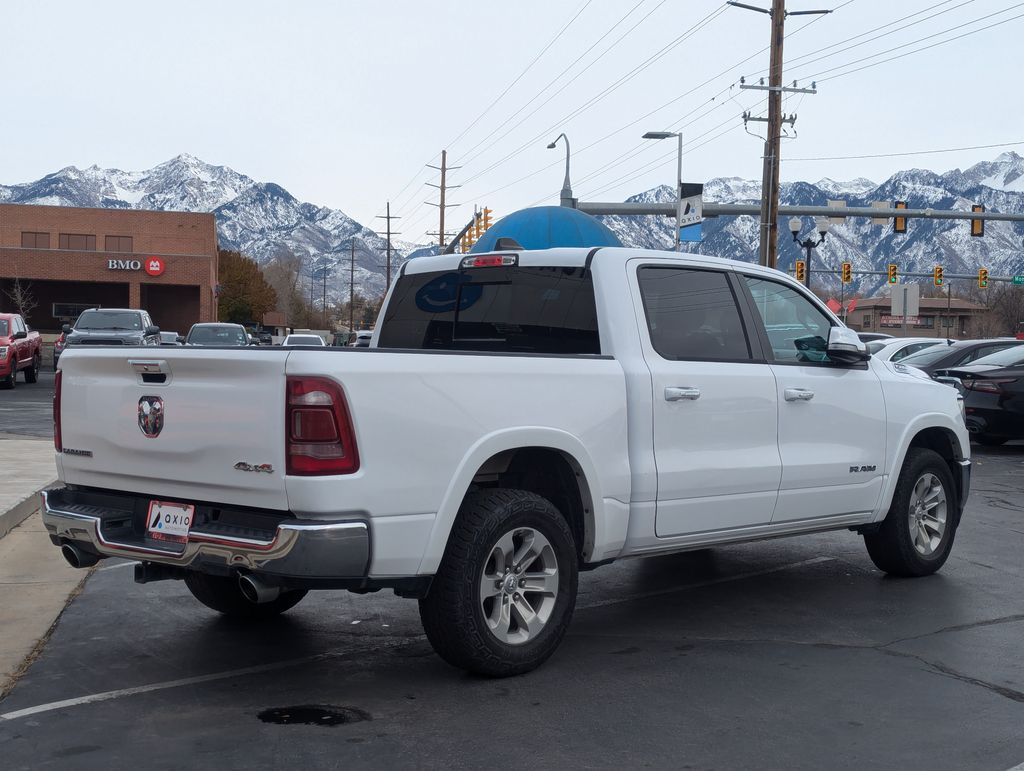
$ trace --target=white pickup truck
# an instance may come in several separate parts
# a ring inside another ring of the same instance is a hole
[[[70,349],[61,357],[54,406],[56,457],[62,486],[44,493],[44,522],[70,564],[85,568],[108,556],[135,559],[135,580],[183,579],[199,601],[221,613],[259,618],[289,610],[311,589],[391,590],[418,599],[425,632],[438,654],[457,667],[495,676],[523,673],[542,663],[560,643],[573,614],[579,571],[619,559],[804,533],[849,529],[862,534],[874,565],[891,574],[916,577],[937,571],[950,552],[969,488],[969,441],[956,391],[902,365],[871,360],[857,336],[802,286],[777,271],[715,258],[618,248],[521,251],[513,247],[493,254],[419,258],[405,264],[386,301],[370,348]]]

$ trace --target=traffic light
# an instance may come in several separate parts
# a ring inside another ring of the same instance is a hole
[[[936,265],[933,270],[933,282],[936,287],[944,285],[943,284],[944,279],[943,274],[943,267]]]
[[[988,269],[984,268],[980,268],[978,272],[978,288],[987,288],[988,284],[989,277],[989,273]]]
[[[482,211],[482,226],[485,231],[490,228],[493,223],[491,217],[493,211],[485,207]]]
[[[898,266],[895,264],[888,264],[888,284],[898,284]]]
[[[971,219],[970,224],[970,235],[973,237],[979,237],[984,236],[984,219]],[[985,211],[984,205],[974,204],[971,208],[971,212],[982,213]]]
[[[907,217],[896,216],[898,217],[894,217],[893,226],[894,233],[898,233],[902,234],[907,232]],[[906,201],[894,201],[894,209],[907,209],[908,207]],[[891,278],[889,283],[896,283]]]
[[[806,264],[804,260],[797,260],[795,263],[795,277],[797,281],[802,283],[805,282],[806,276]]]
[[[852,282],[852,264],[848,262],[844,262],[841,266],[841,280],[843,284]]]

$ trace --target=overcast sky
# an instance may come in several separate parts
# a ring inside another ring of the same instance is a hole
[[[0,121],[0,183],[28,182],[67,165],[144,169],[183,152],[283,186],[299,199],[339,208],[370,227],[389,198],[406,240],[424,240],[423,231],[436,228],[436,210],[422,204],[436,193],[422,183],[437,180],[426,166],[446,147],[453,170],[450,221],[466,221],[476,203],[502,214],[534,203],[557,203],[565,152],[545,147],[562,130],[572,141],[574,193],[587,200],[618,200],[675,178],[674,145],[639,140],[644,131],[682,129],[687,145],[683,177],[692,182],[726,175],[760,179],[762,141],[745,133],[739,113],[764,111],[764,94],[737,88],[740,75],[755,83],[768,66],[769,17],[709,0],[579,0],[328,2],[68,2],[5,3],[0,63],[3,115]],[[783,109],[798,114],[797,138],[783,142],[782,181],[866,177],[879,182],[901,168],[960,169],[1012,149],[1024,154],[1024,105],[1020,85],[1024,4],[1001,0],[851,0],[788,0],[788,10],[835,8],[827,17],[790,16],[787,22],[785,81],[818,82],[818,94],[788,97]],[[917,156],[818,161],[792,159],[908,152],[1016,142],[1017,146]],[[913,51],[989,25],[994,26],[918,53]],[[845,75],[848,70],[901,55],[890,62]]]

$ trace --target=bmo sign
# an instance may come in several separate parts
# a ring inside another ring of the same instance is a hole
[[[164,261],[161,257],[152,256],[143,260],[129,259],[108,259],[108,270],[131,271],[135,271],[144,270],[148,275],[156,277],[162,275],[166,266]]]

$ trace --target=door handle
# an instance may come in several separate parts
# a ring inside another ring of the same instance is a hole
[[[685,387],[666,387],[664,393],[665,401],[694,400],[699,399],[701,392],[699,388]]]
[[[786,401],[810,401],[814,396],[814,392],[810,390],[802,388],[786,388],[784,391],[784,397]]]

